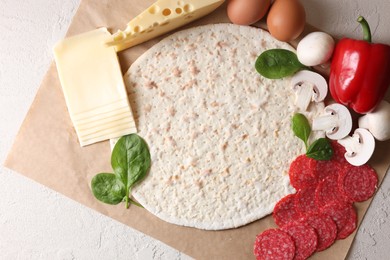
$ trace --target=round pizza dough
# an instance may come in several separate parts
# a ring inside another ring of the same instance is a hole
[[[290,124],[291,118],[296,111],[294,91],[289,84],[291,79],[269,80],[259,75],[253,66],[259,54],[268,49],[279,48],[294,50],[288,44],[277,41],[265,31],[251,27],[228,24],[213,24],[194,28],[178,32],[161,41],[146,52],[131,66],[125,77],[129,97],[139,133],[149,145],[152,158],[152,165],[148,177],[132,191],[133,196],[149,211],[164,220],[175,224],[211,230],[227,229],[241,226],[263,217],[272,212],[275,203],[284,196],[295,191],[289,184],[288,171],[290,162],[305,151],[303,142],[294,136]],[[320,104],[309,106],[308,118],[312,118],[323,110],[324,104]]]

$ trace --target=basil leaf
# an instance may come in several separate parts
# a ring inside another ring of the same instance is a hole
[[[106,173],[102,173],[95,175],[91,182],[92,191],[95,197],[99,200],[105,203],[115,205],[123,201],[123,200],[126,195],[125,186],[118,180],[114,174]]]
[[[142,180],[146,175],[149,169],[151,164],[151,160],[150,155],[147,144],[142,138],[135,134],[131,134],[120,138],[116,144],[113,150],[111,158],[111,164],[115,174],[122,182],[126,188],[126,207],[128,207],[130,190],[133,186]]]
[[[292,121],[292,129],[295,135],[299,138],[305,143],[306,148],[307,150],[308,146],[307,142],[311,132],[311,129],[310,124],[306,117],[303,114],[297,113],[293,116]]]
[[[278,79],[292,75],[298,71],[302,69],[308,68],[300,63],[295,53],[291,51],[283,49],[272,49],[263,52],[257,59],[255,65],[257,72],[263,76],[270,79]]]
[[[331,145],[328,139],[324,138],[319,138],[321,139],[316,140],[308,149],[306,154],[307,156],[316,160],[329,160],[332,158],[333,154],[333,150]]]
[[[130,198],[130,192],[132,187],[139,182],[146,176],[151,165],[151,160],[149,150],[147,144],[142,138],[135,134],[131,134],[120,138],[114,148],[111,157],[111,164],[115,174],[105,173],[100,173],[93,178],[91,182],[92,192],[97,199],[108,204],[117,204],[123,201],[126,201],[126,208],[128,208],[130,203],[141,207],[143,206]]]
[[[125,136],[119,139],[112,153],[111,162],[114,172],[118,177],[125,184],[130,188],[143,179],[146,175],[149,168],[150,168],[151,162],[150,154],[146,142],[142,138],[135,134],[130,134],[132,135]]]

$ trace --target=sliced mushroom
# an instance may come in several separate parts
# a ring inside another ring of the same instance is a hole
[[[343,139],[339,140],[338,143],[345,147],[346,151],[345,156],[346,160],[351,164],[355,166],[360,166],[365,164],[371,157],[374,151],[375,147],[375,140],[372,134],[368,130],[361,128],[357,128],[352,136],[348,136]]]
[[[315,131],[321,131],[319,130],[325,131],[326,135],[329,139],[335,140],[339,140],[347,136],[350,132],[352,128],[352,118],[348,108],[340,104],[335,103],[325,107],[324,111],[324,115],[321,116],[314,119],[312,125],[312,130]]]
[[[293,87],[296,91],[296,104],[300,111],[306,111],[311,101],[320,102],[324,100],[327,95],[328,91],[328,86],[326,81],[324,77],[317,73],[310,71],[306,70],[302,70],[294,75],[291,83]]]

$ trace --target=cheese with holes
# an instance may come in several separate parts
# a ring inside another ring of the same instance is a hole
[[[123,31],[118,31],[107,44],[115,46],[116,50],[120,51],[144,42],[182,26],[206,15],[210,13],[220,6],[225,0],[159,0],[128,23],[127,28]]]
[[[105,28],[101,28],[89,32],[65,39],[57,44],[54,49],[56,63],[59,76],[69,113],[79,139],[81,146],[87,145],[136,132],[135,125],[116,52],[113,47],[109,47],[104,43],[112,36]]]

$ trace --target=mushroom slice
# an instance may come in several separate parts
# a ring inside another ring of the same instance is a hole
[[[324,115],[321,116],[314,119],[312,125],[312,130],[315,131],[321,131],[319,130],[325,131],[326,135],[329,139],[336,140],[342,139],[347,136],[350,132],[352,128],[352,118],[348,108],[340,104],[335,103],[325,107],[324,111]]]
[[[368,130],[361,128],[357,128],[352,136],[348,136],[343,139],[339,140],[338,143],[345,147],[346,151],[345,156],[346,160],[351,164],[355,166],[360,166],[365,164],[371,157],[374,151],[375,147],[375,140],[372,134]]]
[[[295,74],[292,78],[291,84],[296,91],[296,104],[301,111],[306,111],[311,101],[320,102],[324,100],[327,95],[328,91],[328,86],[326,81],[324,77],[317,73],[310,71],[306,70],[302,70]]]

